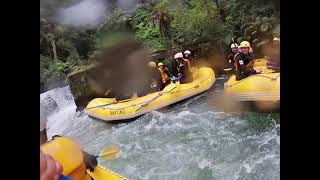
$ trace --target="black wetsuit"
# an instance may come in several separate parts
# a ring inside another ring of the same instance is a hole
[[[246,67],[253,59],[251,54],[250,53],[246,54],[241,53],[237,53],[234,58],[236,66],[236,80],[240,80],[254,74],[256,74],[256,71],[251,67]]]
[[[179,73],[181,73],[182,76],[180,80],[180,83],[188,83],[193,81],[193,75],[190,69],[188,62],[187,61],[189,60],[180,60],[180,63],[179,63],[177,68]]]
[[[171,73],[172,75],[177,77],[179,73],[177,66],[178,68],[178,63],[175,59],[174,61],[172,61],[171,69]]]

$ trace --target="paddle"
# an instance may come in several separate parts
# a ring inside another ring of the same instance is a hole
[[[120,150],[118,146],[114,145],[112,145],[108,147],[100,153],[101,154],[95,156],[96,158],[100,158],[99,157],[104,159],[105,160],[110,160],[114,159],[118,157],[119,153]],[[73,179],[67,176],[60,175],[60,180],[73,180]]]
[[[97,154],[96,158],[100,157],[104,159],[105,160],[110,160],[114,159],[118,157],[119,153],[120,150],[118,146],[114,145],[112,145],[110,146],[103,151],[98,155]],[[93,178],[92,175],[91,175],[89,170],[86,170],[87,172],[90,176],[91,177]]]
[[[233,69],[231,68],[228,68],[224,69],[224,71],[231,71]]]
[[[98,158],[99,158],[99,157],[104,159],[105,160],[110,160],[114,159],[118,157],[119,153],[120,150],[118,146],[114,145],[112,145],[110,146],[100,153],[100,154],[94,157]]]
[[[140,110],[144,107],[151,103],[151,102],[155,100],[163,95],[163,93],[167,93],[172,91],[173,90],[178,86],[179,86],[179,83],[172,83],[168,85],[163,89],[163,90],[159,92],[157,96],[156,96],[147,102],[143,104],[137,109],[136,109],[135,113],[136,112]],[[178,77],[174,77],[175,80]]]

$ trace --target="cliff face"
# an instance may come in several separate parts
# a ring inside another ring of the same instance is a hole
[[[108,88],[107,80],[104,83],[101,77],[97,77],[99,70],[99,68],[95,65],[88,65],[90,66],[81,67],[81,69],[72,73],[68,75],[67,80],[69,84],[71,92],[72,93],[74,97],[75,103],[79,109],[81,109],[85,107],[90,100],[97,97],[103,97]],[[105,79],[108,79],[106,75]]]

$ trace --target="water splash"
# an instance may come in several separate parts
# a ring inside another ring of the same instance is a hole
[[[280,117],[276,114],[252,113],[225,113],[207,105],[221,92],[222,85],[218,83],[218,88],[213,88],[208,92],[173,106],[164,110],[151,112],[129,123],[111,125],[103,121],[93,120],[84,114],[78,115],[75,111],[74,101],[68,98],[70,91],[67,87],[50,91],[40,96],[44,97],[48,95],[58,103],[59,111],[49,116],[49,134],[51,135],[58,132],[71,137],[81,144],[84,149],[92,154],[97,154],[106,147],[112,144],[118,144],[121,150],[119,158],[110,162],[99,159],[99,163],[131,179],[222,179],[280,179]]]

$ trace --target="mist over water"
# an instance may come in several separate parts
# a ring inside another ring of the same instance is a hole
[[[73,27],[85,29],[91,28],[95,28],[99,26],[111,15],[114,8],[120,9],[127,12],[131,12],[138,4],[140,0],[117,0],[113,5],[112,1],[106,0],[73,0],[67,1],[64,3],[52,0],[40,0],[40,15],[50,19],[60,24]]]
[[[107,13],[107,4],[102,0],[85,0],[81,2],[70,7],[60,10],[59,15],[59,20],[62,24],[67,25],[71,25],[77,27],[94,27],[102,23],[104,19],[108,14]]]
[[[117,7],[124,10],[128,10],[127,11],[135,8],[139,2],[139,0],[118,0],[117,3]]]

